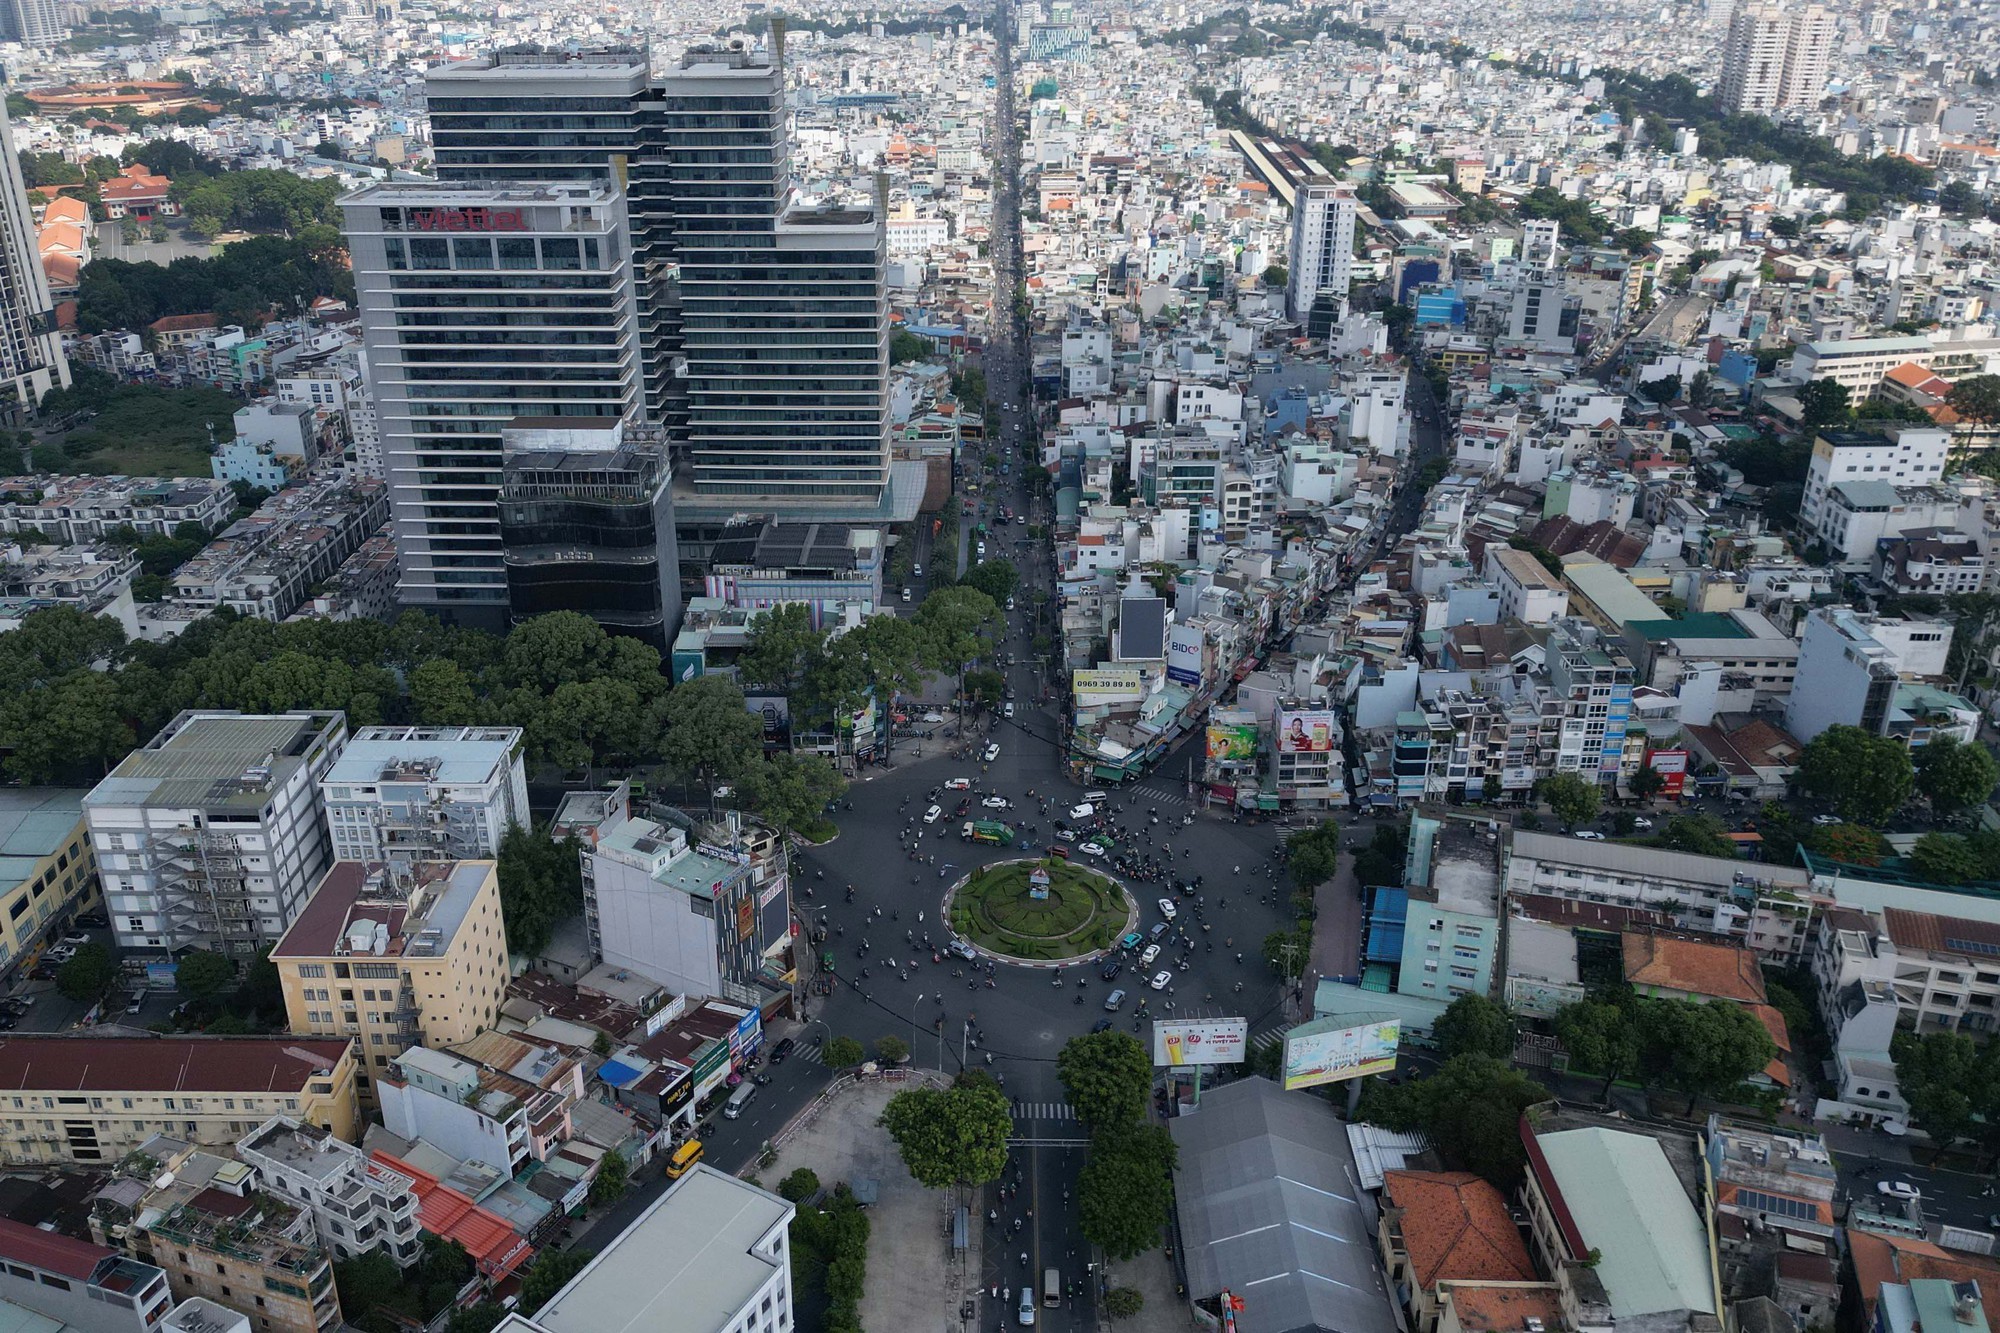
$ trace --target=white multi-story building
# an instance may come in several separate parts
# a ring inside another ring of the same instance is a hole
[[[676,1333],[781,1333],[794,1325],[788,1229],[795,1207],[784,1199],[703,1163],[685,1174],[530,1318],[517,1314],[501,1326],[509,1333],[591,1333],[643,1325],[670,1310]]]
[[[1918,1032],[1959,1031],[1977,1035],[1994,1032],[2000,1009],[2000,924],[1885,906],[1873,914],[1846,909],[1831,914],[1818,931],[1811,960],[1823,1005],[1832,1003],[1852,983],[1887,985],[1896,1005],[1901,1024]]]
[[[531,1161],[544,1161],[571,1137],[570,1109],[584,1096],[582,1061],[553,1049],[531,1046],[513,1072],[489,1067],[457,1053],[416,1046],[404,1051],[376,1081],[385,1127],[403,1139],[421,1139],[459,1159],[482,1161],[510,1179]]]
[[[265,1187],[312,1214],[322,1245],[343,1260],[380,1250],[405,1267],[422,1256],[419,1201],[411,1178],[372,1159],[367,1153],[329,1133],[286,1116],[274,1116],[236,1144],[237,1157],[257,1171]]]
[[[1942,480],[1949,450],[1949,434],[1941,428],[1926,426],[1904,426],[1881,430],[1827,430],[1816,436],[1800,505],[1800,522],[1809,527],[1817,525],[1832,488],[1842,482],[1877,481],[1899,486],[1919,486]]]
[[[1533,554],[1491,542],[1486,548],[1484,578],[1498,590],[1500,620],[1516,620],[1529,625],[1550,624],[1568,613],[1568,596],[1559,579],[1548,571]]]
[[[1808,742],[1833,725],[1853,725],[1877,735],[1888,735],[1899,682],[1943,675],[1952,637],[1952,626],[1942,621],[1915,619],[1882,619],[1837,606],[1812,609],[1801,627],[1797,664],[1786,710],[1785,729],[1801,742]]]
[[[501,628],[509,600],[497,503],[502,469],[501,429],[517,418],[624,418],[636,411],[640,390],[639,351],[625,194],[612,182],[566,181],[496,186],[400,183],[370,185],[342,199],[370,383],[376,399],[404,603]]]
[[[54,309],[11,127],[4,114],[0,114],[0,406],[13,413],[33,409],[48,391],[71,383],[68,363],[55,330]],[[0,17],[54,10],[45,0],[16,0],[9,6],[0,6]],[[19,32],[9,35],[33,45],[37,38]]]
[[[1288,313],[1291,319],[1307,324],[1317,301],[1327,303],[1324,315],[1329,325],[1344,315],[1352,274],[1354,236],[1358,215],[1358,198],[1345,186],[1314,183],[1299,187],[1293,206],[1288,274]]]
[[[531,823],[526,789],[522,729],[505,727],[374,726],[358,730],[319,782],[336,860],[368,861],[496,859],[507,828]]]
[[[1823,92],[1832,51],[1838,34],[1834,16],[1821,6],[1811,5],[1793,9],[1762,5],[1741,8],[1731,17],[1717,96],[1726,108],[1739,114],[1767,114],[1782,107],[1813,104]]]
[[[112,926],[121,949],[158,952],[193,946],[247,955],[279,939],[297,916],[329,863],[329,843],[319,809],[318,781],[332,764],[346,737],[345,718],[337,711],[302,711],[273,716],[192,710],[181,713],[148,743],[131,754],[84,798],[85,813]]]

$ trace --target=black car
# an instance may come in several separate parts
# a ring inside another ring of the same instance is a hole
[[[771,1049],[768,1059],[770,1064],[774,1065],[783,1061],[794,1049],[795,1041],[791,1038],[785,1038],[779,1042]]]
[[[1101,978],[1107,982],[1115,979],[1122,972],[1122,963],[1114,958],[1106,961],[1100,971]]]
[[[1102,1018],[1093,1024],[1091,1031],[1093,1034],[1109,1030],[1112,1026],[1112,1020],[1106,1018]]]
[[[75,920],[75,926],[82,928],[95,928],[99,929],[108,928],[108,918],[102,913],[80,913]]]

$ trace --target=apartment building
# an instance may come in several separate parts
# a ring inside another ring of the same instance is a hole
[[[210,948],[245,956],[280,937],[293,921],[328,863],[328,841],[319,809],[318,780],[331,765],[346,737],[345,718],[338,711],[300,711],[275,716],[188,710],[125,759],[83,800],[92,846],[104,888],[107,910],[121,949],[160,953],[186,947]]]
[[[1867,915],[1848,911],[1835,924],[1818,932],[1811,960],[1823,1005],[1832,1004],[1851,983],[1885,983],[1892,993],[1901,1026],[1920,1032],[1961,1031],[1977,1036],[1996,1030],[1996,1004],[2000,1004],[2000,924],[1891,907]]]
[[[530,825],[521,729],[508,727],[373,726],[357,731],[319,782],[336,861],[423,861],[497,858],[502,838],[512,825]]]
[[[80,1037],[12,1033],[0,1039],[0,1151],[8,1162],[107,1166],[159,1134],[197,1145],[225,1147],[273,1115],[291,1115],[347,1140],[360,1128],[353,1053],[347,1040],[316,1040],[307,1036],[146,1038]]]
[[[1849,389],[1852,400],[1858,402],[1872,394],[1890,370],[1907,362],[1930,368],[1938,352],[1929,338],[1919,336],[1889,336],[1872,338],[1817,341],[1796,347],[1790,365],[1789,380],[1800,385],[1831,378]]]
[[[0,789],[0,977],[8,973],[74,922],[76,914],[97,905],[99,894],[94,857],[84,817],[84,790],[4,787]]]
[[[1944,429],[1927,426],[1902,426],[1883,430],[1853,429],[1822,431],[1815,436],[1800,507],[1800,520],[1806,527],[1817,527],[1833,487],[1843,482],[1878,481],[1901,487],[1927,485],[1941,480],[1948,460],[1950,437]]]
[[[344,1325],[329,1252],[316,1239],[311,1215],[269,1195],[246,1197],[211,1188],[145,1224],[144,1230],[154,1262],[165,1272],[174,1297],[179,1301],[208,1300],[235,1311],[249,1320],[253,1333],[331,1333]]]
[[[19,1329],[75,1329],[83,1333],[158,1333],[173,1303],[166,1274],[159,1268],[133,1259],[120,1251],[0,1217],[0,1302],[37,1315],[10,1322]]]
[[[285,996],[289,1028],[296,1033],[353,1040],[358,1048],[360,1097],[371,1107],[378,1101],[373,1081],[409,1045],[444,1047],[468,1040],[497,1020],[509,973],[495,861],[455,862],[381,863],[335,862],[272,955]]]
[[[1554,834],[1516,829],[1504,854],[1503,887],[1508,896],[1541,895],[1572,901],[1665,912],[1677,928],[1738,938],[1766,959],[1783,962],[1803,956],[1811,918],[1810,873],[1801,868],[1590,841]]]
[[[136,606],[131,596],[132,581],[143,569],[135,551],[114,545],[41,548],[12,546],[0,550],[0,585],[7,595],[0,599],[0,617],[12,620],[48,606],[69,606],[87,615],[105,615],[117,620],[131,637],[137,633]]]
[[[263,1186],[311,1215],[319,1241],[340,1260],[379,1250],[406,1268],[422,1256],[418,1199],[412,1179],[318,1127],[281,1114],[266,1121],[235,1144],[238,1158],[255,1169]]]
[[[1510,619],[1533,625],[1552,623],[1568,613],[1568,596],[1559,578],[1546,569],[1533,554],[1494,543],[1486,547],[1484,578],[1498,590],[1500,600],[1499,613],[1502,621]]]
[[[175,572],[173,603],[198,610],[230,609],[247,616],[281,621],[306,600],[315,585],[331,577],[389,518],[388,492],[382,482],[370,477],[334,474],[271,495],[252,515],[235,523]]]
[[[1785,716],[1786,730],[1800,742],[1808,742],[1832,725],[1854,725],[1877,735],[1890,735],[1899,721],[1898,692],[1903,681],[1942,676],[1953,630],[1947,622],[1915,618],[1881,618],[1840,606],[1813,608],[1801,626],[1796,673]]]
[[[460,1159],[482,1161],[506,1177],[512,1178],[532,1161],[544,1161],[571,1136],[570,1110],[582,1096],[581,1062],[550,1049],[535,1047],[535,1064],[522,1072],[543,1071],[542,1080],[520,1077],[453,1052],[414,1047],[401,1054],[377,1082],[385,1127],[401,1138],[423,1140]]]
[[[1831,56],[1838,36],[1838,24],[1833,14],[1819,4],[1784,9],[1770,4],[1741,7],[1731,15],[1717,96],[1727,109],[1741,115],[1764,115],[1785,107],[1812,106],[1824,91]]]
[[[170,537],[182,523],[194,523],[211,532],[227,523],[237,505],[236,493],[222,480],[190,478],[133,478],[39,474],[0,481],[0,534],[32,533],[56,544],[67,545],[98,541],[114,530],[129,525],[143,537]]]

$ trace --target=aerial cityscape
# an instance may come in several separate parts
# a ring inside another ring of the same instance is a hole
[[[0,0],[0,1329],[10,1333],[830,1333],[1171,1330],[1285,1333],[2000,1333],[2000,2],[1047,0],[453,5],[442,0]]]

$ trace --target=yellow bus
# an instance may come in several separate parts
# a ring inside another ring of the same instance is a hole
[[[678,1179],[703,1158],[703,1146],[700,1140],[691,1138],[682,1143],[669,1160],[665,1168],[665,1174],[668,1179]]]

